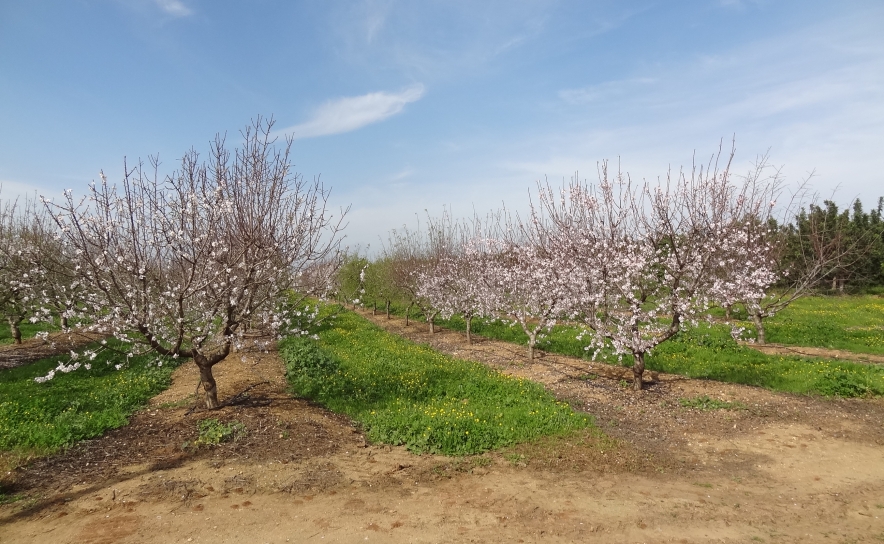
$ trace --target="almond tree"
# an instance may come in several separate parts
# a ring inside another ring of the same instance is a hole
[[[32,284],[35,277],[32,265],[34,248],[31,207],[26,204],[22,205],[17,200],[0,202],[0,311],[7,322],[14,343],[19,344],[23,341],[19,324],[32,312],[33,293]]]
[[[591,349],[612,348],[615,354],[633,356],[634,390],[641,390],[646,356],[655,347],[693,323],[724,295],[726,279],[738,279],[729,289],[736,292],[749,288],[738,278],[727,276],[728,264],[748,257],[744,228],[749,220],[765,223],[770,212],[771,187],[757,187],[748,182],[733,183],[729,171],[730,161],[719,171],[717,161],[708,166],[668,175],[664,182],[635,184],[622,172],[609,177],[607,163],[600,164],[598,184],[591,185],[576,179],[557,192],[548,185],[540,187],[539,204],[533,208],[533,223],[541,232],[534,237],[543,241],[544,251],[554,259],[551,265],[570,270],[569,318],[582,320],[587,327]],[[761,260],[752,262],[752,269],[769,265]]]
[[[488,261],[487,271],[488,285],[497,315],[518,324],[528,337],[528,358],[533,361],[535,348],[540,335],[552,329],[559,318],[567,313],[569,268],[563,267],[564,263],[545,254],[543,247],[529,243],[518,244],[503,242],[496,242],[500,247]]]
[[[755,249],[754,258],[764,260],[773,271],[777,281],[774,289],[749,292],[742,299],[756,328],[756,343],[766,344],[766,334],[764,320],[777,314],[797,299],[806,295],[821,284],[826,278],[831,278],[833,291],[836,286],[839,275],[846,276],[851,267],[871,246],[873,239],[867,236],[850,237],[850,222],[845,215],[832,213],[835,204],[826,200],[824,209],[811,202],[806,209],[802,208],[791,223],[784,221],[778,224],[760,225],[750,243]]]
[[[447,208],[439,217],[427,216],[427,228],[425,234],[419,229],[414,233],[409,233],[408,238],[416,245],[422,248],[420,252],[425,256],[419,263],[415,271],[415,300],[423,312],[431,334],[435,333],[435,319],[447,305],[446,301],[454,288],[453,282],[454,276],[450,274],[451,260],[460,250],[464,239],[461,232],[463,225],[455,221]]]
[[[272,119],[265,122],[259,118],[242,132],[243,146],[230,153],[222,136],[215,137],[207,162],[192,150],[182,158],[178,171],[159,179],[157,159],[150,160],[151,167],[126,168],[121,185],[111,185],[102,173],[100,182],[90,184],[87,194],[79,199],[67,190],[61,203],[45,202],[59,229],[59,238],[75,255],[74,272],[84,286],[84,306],[77,315],[84,321],[79,328],[107,333],[132,346],[130,353],[151,351],[163,357],[190,357],[199,369],[207,408],[220,406],[212,368],[244,342],[245,324],[252,324],[275,336],[285,333],[305,333],[303,308],[308,296],[323,295],[335,267],[326,265],[337,254],[344,210],[336,217],[327,208],[328,191],[317,179],[309,183],[293,171],[289,158],[292,140],[279,147],[271,137]]]

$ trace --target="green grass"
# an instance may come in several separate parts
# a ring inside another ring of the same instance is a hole
[[[0,371],[0,451],[29,450],[47,453],[80,440],[97,436],[108,430],[126,424],[128,416],[154,395],[169,386],[173,365],[165,364],[160,368],[148,364],[148,358],[133,358],[129,366],[117,371],[114,366],[120,356],[106,350],[93,361],[91,371],[83,368],[66,374],[59,373],[47,383],[36,383],[33,378],[46,375],[60,361],[67,360],[66,356],[47,358],[18,368]]]
[[[729,326],[701,324],[698,328],[680,333],[677,337],[658,346],[646,360],[647,369],[699,378],[764,387],[773,390],[803,394],[848,397],[884,395],[884,367],[804,357],[766,355],[748,347],[740,346],[731,338]],[[800,299],[775,319],[770,320],[769,331],[801,330],[798,326],[781,324],[803,323],[807,327],[819,321],[826,322],[815,326],[833,331],[829,336],[842,339],[841,350],[851,345],[859,347],[855,351],[873,352],[875,333],[874,323],[884,320],[884,300],[875,296],[817,297]],[[541,350],[586,359],[590,356],[583,348],[585,344],[576,339],[580,329],[576,326],[557,325],[538,346]],[[518,325],[513,327],[498,321],[475,319],[471,328],[476,335],[525,345],[527,337]],[[465,323],[458,315],[450,319],[436,321],[442,326],[460,331],[465,330]],[[770,341],[800,344],[803,337],[778,338],[768,331]],[[632,358],[625,355],[619,365],[632,366]]]
[[[884,355],[884,297],[867,295],[865,296],[807,297],[797,300],[775,317],[765,321],[768,342],[836,349],[872,354]]]
[[[566,403],[558,402],[540,385],[523,379],[506,376],[478,363],[452,358],[384,331],[352,312],[343,312],[321,333],[318,343],[302,338],[285,340],[280,349],[294,393],[319,402],[334,411],[344,413],[363,425],[371,441],[408,446],[411,451],[459,455],[474,454],[546,435],[562,434],[593,425],[589,417],[572,411]]]
[[[198,438],[194,441],[193,445],[197,447],[201,445],[213,446],[227,441],[236,440],[245,436],[247,432],[244,424],[238,421],[234,421],[227,423],[223,423],[214,418],[210,418],[200,421],[198,426],[199,432]]]
[[[687,398],[679,398],[679,403],[682,407],[695,409],[703,411],[722,410],[735,410],[746,409],[745,405],[739,402],[730,402],[712,398],[707,395]]]
[[[19,327],[22,334],[22,339],[33,338],[38,332],[49,331],[55,331],[60,330],[57,326],[53,326],[46,323],[41,322],[34,324],[26,321],[26,322],[21,323]],[[0,322],[0,344],[9,344],[14,343],[9,325],[5,322]]]
[[[691,377],[758,386],[774,390],[803,394],[817,394],[827,396],[856,397],[871,395],[884,395],[884,367],[812,358],[789,356],[766,355],[748,347],[738,345],[731,337],[726,327],[702,325],[696,329],[683,332],[673,339],[658,346],[647,360],[647,367],[652,370],[683,375]]]

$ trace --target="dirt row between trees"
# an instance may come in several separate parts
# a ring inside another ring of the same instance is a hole
[[[815,347],[793,346],[771,343],[764,344],[746,343],[742,344],[746,346],[766,354],[773,355],[804,356],[839,360],[867,364],[884,364],[884,356],[871,354],[858,353],[842,350]]]
[[[14,368],[41,359],[81,348],[104,337],[104,335],[93,333],[85,333],[75,332],[71,333],[55,332],[49,334],[45,340],[40,338],[31,338],[23,340],[21,344],[8,344],[0,345],[0,370]]]
[[[345,418],[287,394],[280,358],[274,353],[238,353],[216,367],[221,397],[238,401],[217,411],[191,410],[199,373],[189,363],[176,370],[172,387],[160,395],[127,426],[4,476],[7,491],[26,498],[0,507],[0,542],[108,543],[117,542],[621,542],[874,542],[884,536],[884,400],[826,400],[773,393],[755,388],[657,375],[647,391],[637,395],[628,388],[626,370],[547,354],[530,365],[521,347],[481,339],[468,347],[462,334],[446,330],[430,336],[426,326],[375,316],[372,320],[392,331],[456,356],[483,361],[505,372],[538,380],[576,408],[594,414],[606,437],[589,432],[464,459],[412,455],[402,448],[366,444],[361,431]],[[197,422],[207,418],[244,422],[248,432],[242,439],[214,447],[181,448],[197,438]],[[677,400],[701,395],[743,404],[746,409],[705,411],[683,408]]]

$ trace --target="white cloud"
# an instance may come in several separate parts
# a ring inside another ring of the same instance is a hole
[[[632,79],[610,81],[577,89],[566,89],[559,91],[559,97],[566,102],[570,104],[578,104],[610,99],[622,95],[627,92],[645,91],[647,85],[654,83],[658,80],[652,78],[636,78]]]
[[[406,168],[390,178],[390,181],[394,182],[403,180],[414,175],[415,171],[410,168]]]
[[[164,12],[175,17],[184,17],[192,14],[192,10],[179,0],[154,0],[155,4]]]
[[[424,85],[418,84],[407,88],[398,93],[378,92],[352,97],[344,97],[328,101],[317,109],[309,121],[277,131],[279,133],[291,134],[295,139],[306,138],[350,132],[385,119],[401,112],[407,104],[419,100],[425,93]]]

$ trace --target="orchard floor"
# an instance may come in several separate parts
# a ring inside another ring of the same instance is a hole
[[[213,413],[192,409],[198,376],[192,364],[177,369],[172,387],[157,397],[125,427],[3,476],[8,491],[24,498],[0,507],[0,542],[104,543],[159,542],[879,542],[884,534],[884,400],[826,400],[773,393],[761,389],[660,375],[640,395],[623,386],[622,369],[548,355],[529,363],[520,347],[484,340],[467,345],[462,334],[446,330],[430,336],[425,325],[373,317],[379,325],[449,353],[486,362],[502,370],[542,382],[559,397],[594,415],[606,437],[589,432],[464,459],[413,455],[401,448],[368,444],[349,420],[286,394],[281,362],[275,353],[240,353],[216,367],[221,396],[236,401]],[[208,418],[243,421],[249,434],[234,442],[213,447],[181,448],[197,437],[197,421]],[[703,411],[681,407],[677,399],[701,395],[742,403],[746,409]]]

